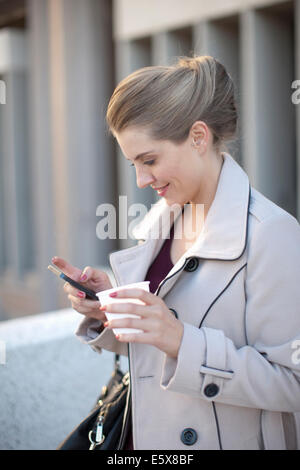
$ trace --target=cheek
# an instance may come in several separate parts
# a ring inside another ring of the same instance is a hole
[[[180,184],[186,186],[187,184],[190,185],[188,186],[193,185],[199,181],[199,177],[198,172],[187,166],[181,167],[181,166],[172,171],[172,176],[173,180],[178,182]]]
[[[172,165],[169,165],[167,169],[164,172],[164,176],[167,181],[174,182],[180,182],[186,174],[187,170],[187,168],[179,162],[178,163],[172,162]]]

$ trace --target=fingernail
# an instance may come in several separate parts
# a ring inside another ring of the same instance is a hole
[[[57,259],[56,255],[55,257],[53,257],[51,261],[53,262],[51,263],[55,263]]]
[[[117,292],[113,292],[108,295],[111,297],[117,297]]]
[[[104,327],[107,327],[109,323],[107,322],[105,322],[104,325]]]
[[[118,341],[120,337],[120,336],[121,335],[117,335],[115,336]]]
[[[98,310],[105,311],[106,307],[105,305],[98,308],[100,309]]]
[[[82,298],[86,297],[85,296],[84,292],[78,291],[77,293],[78,297]]]
[[[83,281],[87,280],[87,275],[86,274],[82,274],[80,278],[81,281]]]

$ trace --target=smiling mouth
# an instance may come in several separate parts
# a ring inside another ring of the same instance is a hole
[[[168,186],[169,182],[167,185],[160,187],[155,188],[157,187],[152,187],[152,189],[157,190],[161,190],[165,188],[167,186]]]
[[[152,188],[155,189],[157,191],[158,195],[162,195],[167,189],[169,185],[169,182],[168,184],[162,187],[158,188]]]

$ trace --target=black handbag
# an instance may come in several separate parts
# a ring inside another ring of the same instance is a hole
[[[115,367],[112,376],[106,386],[102,387],[101,394],[95,406],[90,413],[66,438],[59,446],[56,450],[123,450],[128,433],[131,415],[131,403],[130,376],[129,372],[123,373],[120,369],[119,355],[115,354]]]

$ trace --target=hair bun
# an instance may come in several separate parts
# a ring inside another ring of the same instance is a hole
[[[178,56],[174,64],[169,66],[153,66],[145,67],[134,72],[120,82],[113,94],[109,103],[106,117],[109,128],[115,134],[130,126],[146,127],[154,140],[168,140],[179,143],[185,141],[189,134],[191,126],[197,121],[204,121],[210,129],[213,135],[213,143],[218,147],[235,138],[237,119],[237,113],[234,94],[234,86],[231,78],[222,64],[216,58],[206,55],[202,56],[195,55],[191,56]]]
[[[215,66],[217,62],[215,58],[211,56],[205,55],[201,56],[195,55],[190,57],[186,56],[180,56],[178,59],[176,64],[177,66],[187,68],[198,71],[200,70],[202,65],[210,65],[211,67]]]

